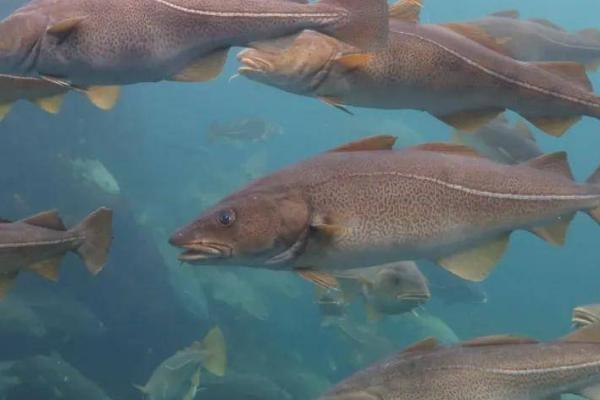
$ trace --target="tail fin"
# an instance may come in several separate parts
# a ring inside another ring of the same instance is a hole
[[[339,39],[367,51],[385,47],[387,44],[389,29],[389,8],[386,0],[321,0],[319,4],[344,8],[348,13],[347,19],[341,24],[334,27],[330,32],[326,32]]]
[[[82,245],[76,251],[83,260],[89,272],[95,275],[101,271],[107,259],[108,253],[112,240],[112,210],[105,208],[100,208],[92,213],[76,227],[73,229],[84,234],[85,239]]]
[[[589,178],[588,177],[587,183],[591,185],[598,186],[600,187],[600,168],[599,166]],[[600,223],[600,207],[596,207],[598,208],[591,209],[586,212],[589,214],[599,225]]]
[[[226,346],[225,339],[222,332],[219,327],[213,327],[199,345],[206,354],[203,361],[204,367],[213,374],[220,377],[225,375],[226,365]]]

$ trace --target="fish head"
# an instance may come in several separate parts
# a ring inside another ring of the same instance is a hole
[[[261,266],[276,269],[281,264],[269,261],[276,260],[281,254],[294,253],[289,250],[299,248],[298,244],[303,241],[309,225],[309,213],[307,205],[302,196],[288,193],[256,192],[242,192],[225,199],[204,213],[193,222],[177,231],[170,239],[171,245],[185,250],[178,259],[192,264]]]
[[[35,63],[38,56],[40,44],[44,37],[47,24],[46,18],[36,13],[22,12],[17,12],[0,23],[0,72],[7,74],[21,74],[25,75],[30,73]]]
[[[381,308],[390,312],[401,312],[408,311],[426,302],[430,299],[431,295],[426,279],[413,262],[403,262],[385,266],[378,270],[374,277],[372,290],[375,301],[382,304]]]
[[[574,308],[572,318],[572,324],[577,328],[593,324],[600,322],[600,304],[593,304],[576,307]]]
[[[335,65],[335,61],[341,52],[349,46],[329,36],[312,31],[305,31],[300,34],[292,37],[270,41],[253,43],[252,47],[239,53],[238,59],[242,65],[238,72],[249,79],[275,87],[288,92],[303,95],[316,95],[320,86],[324,84]]]

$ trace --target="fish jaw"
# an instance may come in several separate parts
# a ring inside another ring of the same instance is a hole
[[[600,322],[600,305],[589,305],[587,306],[581,306],[574,308],[573,313],[572,320],[572,324],[577,327],[581,327]]]
[[[204,262],[221,259],[226,259],[232,256],[232,248],[229,246],[224,244],[205,242],[196,242],[178,246],[185,250],[177,257],[180,261],[192,264],[200,264]],[[174,239],[172,238],[170,242],[174,246]]]

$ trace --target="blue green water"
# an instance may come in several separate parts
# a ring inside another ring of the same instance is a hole
[[[0,317],[0,361],[14,361],[35,355],[57,352],[114,399],[137,399],[143,397],[131,384],[145,383],[156,366],[164,359],[202,337],[215,324],[221,327],[227,340],[229,387],[218,384],[219,380],[203,372],[197,398],[214,400],[279,399],[309,400],[350,373],[418,338],[434,334],[451,341],[447,326],[460,338],[510,331],[549,340],[570,330],[570,314],[573,306],[600,301],[597,253],[600,242],[597,225],[584,215],[575,217],[565,248],[555,248],[525,232],[514,233],[507,255],[482,287],[488,295],[486,303],[450,305],[434,297],[421,311],[424,322],[415,317],[390,317],[379,323],[367,323],[359,310],[353,311],[356,324],[369,329],[368,344],[360,345],[339,330],[322,326],[312,285],[290,274],[251,270],[179,266],[175,251],[166,244],[170,234],[216,200],[256,177],[363,135],[383,132],[398,135],[400,146],[448,138],[452,130],[425,114],[412,111],[380,111],[356,109],[354,118],[312,99],[295,96],[240,78],[229,80],[238,65],[232,56],[223,75],[214,82],[203,84],[159,83],[125,87],[115,109],[106,113],[95,108],[81,96],[71,92],[58,116],[47,114],[27,102],[19,102],[0,125],[0,217],[16,220],[46,209],[58,209],[70,226],[101,205],[115,209],[113,248],[106,268],[96,277],[89,276],[76,257],[68,256],[57,284],[30,274],[21,274],[15,292],[47,291],[76,301],[102,322],[102,328],[82,333],[74,327],[77,319],[67,318],[42,335],[8,329]],[[571,31],[597,26],[600,6],[585,0],[566,2],[527,1],[427,0],[422,19],[430,23],[472,19],[501,9],[518,8],[523,16],[547,18]],[[583,179],[600,164],[600,122],[585,117],[560,140],[535,132],[543,151],[567,150],[576,178]],[[208,143],[204,136],[210,123],[235,121],[245,117],[259,117],[282,128],[283,134],[259,143]],[[119,184],[118,194],[85,177],[73,164],[74,160],[99,160]],[[27,388],[11,389],[0,398],[33,400],[59,398],[56,393],[27,392]],[[0,14],[5,15],[22,2],[10,1],[1,6]],[[590,75],[593,82],[600,86],[597,73]]]

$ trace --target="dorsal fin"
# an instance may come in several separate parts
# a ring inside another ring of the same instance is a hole
[[[420,19],[420,14],[423,4],[423,0],[399,0],[394,4],[389,6],[389,14],[390,18],[414,23],[418,23]]]
[[[475,25],[464,23],[445,23],[440,25],[453,31],[458,34],[478,43],[483,46],[498,53],[508,56],[510,55],[504,46],[503,46],[485,31],[482,27]]]
[[[406,348],[402,350],[402,353],[411,353],[416,352],[431,351],[436,349],[440,347],[439,343],[435,337],[430,337],[415,343]]]
[[[500,17],[511,18],[515,18],[513,19],[519,18],[519,13],[517,10],[511,9],[513,10],[506,10],[500,11],[490,14],[490,16]]]
[[[530,21],[549,28],[561,31],[564,31],[564,29],[556,24],[546,19],[540,18],[532,18],[534,19],[530,19]]]
[[[498,345],[507,345],[530,344],[534,344],[540,342],[531,338],[519,336],[511,335],[494,335],[492,336],[488,336],[476,338],[462,342],[460,346],[467,347],[476,347]]]
[[[573,332],[566,336],[560,340],[566,342],[581,343],[600,343],[600,326],[599,322],[594,324],[588,325]]]
[[[329,151],[330,152],[350,152],[363,151],[386,150],[391,150],[393,147],[397,139],[397,137],[389,135],[379,135],[365,138],[342,145]]]
[[[584,65],[573,62],[537,62],[533,63],[530,63],[548,72],[555,74],[572,83],[588,91],[593,91],[593,86],[587,75],[586,69]]]
[[[521,120],[519,120],[514,127],[514,130],[520,137],[536,142],[535,136],[533,134],[525,122]]]
[[[567,153],[563,151],[542,155],[526,162],[524,164],[532,168],[546,171],[555,173],[568,178],[574,180],[569,164],[568,165]]]
[[[56,210],[52,210],[37,214],[21,221],[19,221],[27,224],[50,229],[63,231],[67,230],[59,216]]]
[[[442,142],[432,142],[414,146],[410,149],[414,149],[422,151],[436,152],[449,154],[453,154],[482,158],[476,151],[469,147],[461,144],[448,143]]]

